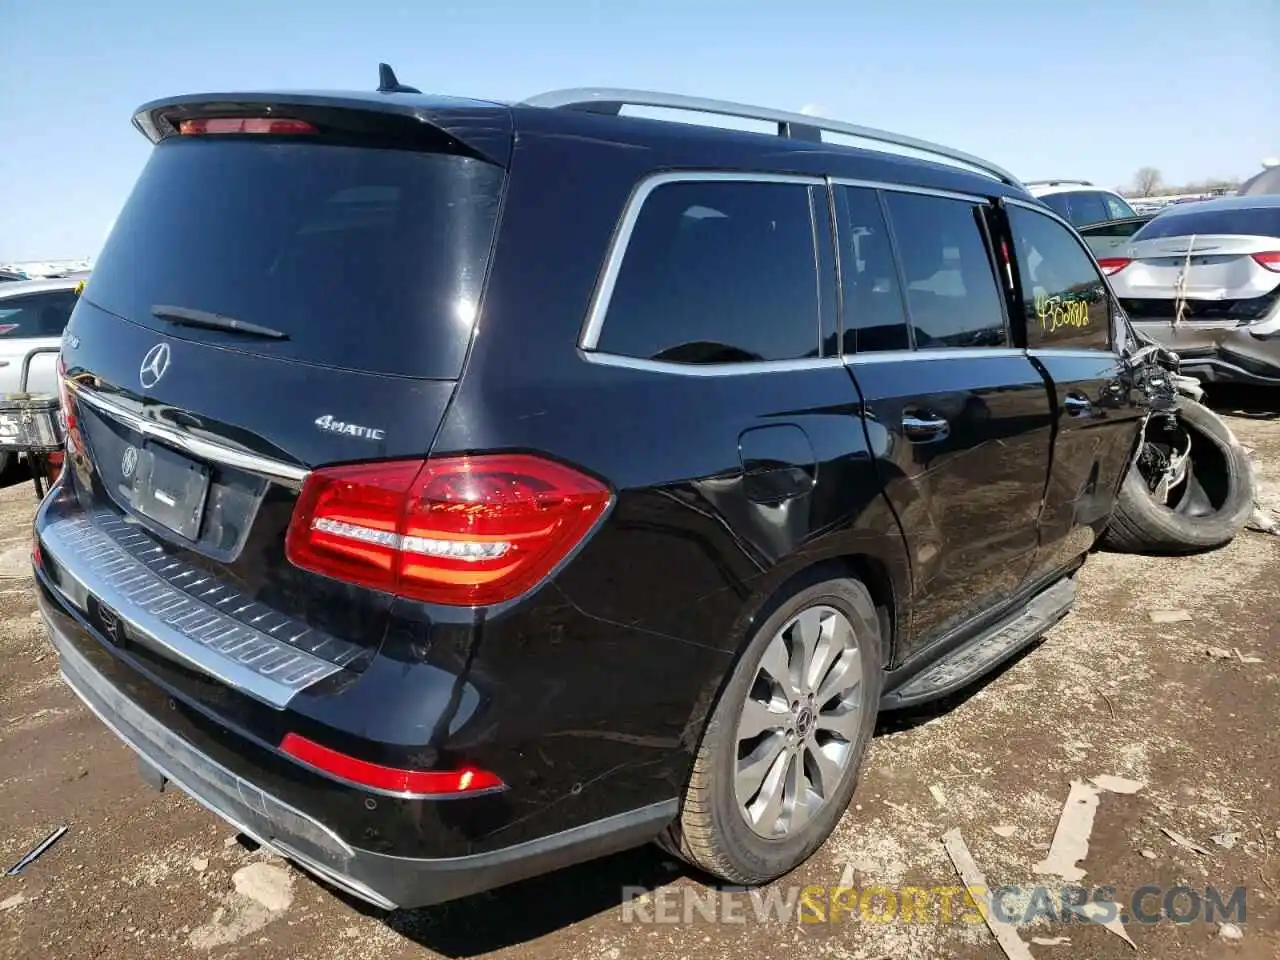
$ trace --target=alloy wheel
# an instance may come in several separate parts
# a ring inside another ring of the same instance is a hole
[[[741,813],[749,826],[758,836],[778,840],[794,836],[837,791],[853,755],[863,722],[863,661],[854,629],[846,616],[835,608],[826,605],[807,608],[785,623],[768,643],[741,711],[736,738],[735,792]]]

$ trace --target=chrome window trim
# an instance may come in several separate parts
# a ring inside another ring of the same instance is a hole
[[[307,468],[244,451],[224,444],[198,437],[182,429],[140,416],[112,401],[93,389],[68,378],[65,383],[77,397],[99,412],[146,436],[166,442],[194,457],[238,469],[295,487],[300,486],[310,472]]]
[[[606,366],[671,375],[697,377],[717,377],[754,375],[791,372],[842,366],[841,358],[837,356],[790,360],[705,364],[689,364],[641,359],[607,352],[580,350],[580,356],[589,363]]]
[[[597,348],[619,273],[637,221],[646,200],[659,187],[674,183],[697,182],[737,182],[793,184],[803,186],[826,186],[826,178],[818,176],[741,171],[668,171],[650,175],[642,179],[633,190],[613,237],[579,337],[578,346],[585,353],[594,353]],[[759,361],[763,364],[790,363],[795,361]]]
[[[1044,356],[1051,357],[1077,357],[1091,359],[1103,357],[1117,361],[1123,358],[1111,348],[1078,348],[1038,347],[1028,349],[1027,354],[1032,357]]]
[[[858,365],[876,362],[887,363],[915,360],[985,359],[1029,356],[1025,348],[1009,347],[949,347],[947,348],[929,348],[918,350],[896,350],[876,351],[842,355],[840,359],[845,365]]]
[[[980,204],[990,204],[992,198],[979,195],[912,185],[880,181],[832,177],[827,180],[833,186],[842,186],[923,195]]]

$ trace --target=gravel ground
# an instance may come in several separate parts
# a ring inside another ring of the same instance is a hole
[[[805,885],[943,888],[960,882],[939,838],[956,827],[991,886],[1047,884],[1033,869],[1046,855],[1071,785],[1110,774],[1142,783],[1138,791],[1100,793],[1080,886],[1112,886],[1122,906],[1146,884],[1162,889],[1143,901],[1147,913],[1158,913],[1168,888],[1245,890],[1246,917],[1233,928],[1203,921],[1126,924],[1140,957],[1280,957],[1280,657],[1280,537],[1246,532],[1224,550],[1189,558],[1155,559],[1096,553],[1081,574],[1081,596],[1075,611],[1039,644],[986,682],[928,710],[883,720],[853,806],[829,842],[802,868],[767,890],[785,917],[738,891],[716,891],[651,847],[446,906],[385,915],[350,902],[273,857],[243,848],[222,823],[178,792],[150,792],[137,777],[132,755],[63,688],[40,625],[24,565],[34,500],[30,486],[12,475],[0,495],[0,851],[5,867],[60,824],[70,828],[60,842],[18,877],[0,879],[0,956],[20,958],[404,958],[493,956],[593,960],[771,957],[919,960],[1003,958],[991,933],[958,899],[952,923],[940,922],[936,900],[927,922],[877,921],[857,912],[837,923],[800,923],[786,905]],[[1133,957],[1134,949],[1109,929],[1079,920],[1062,923],[1059,909],[1024,895],[1005,898],[1034,957]],[[1280,509],[1280,416],[1226,404],[1232,427],[1254,454],[1265,504]],[[627,887],[643,887],[647,896],[623,906]],[[1185,916],[1190,902],[1184,893],[1174,912]],[[1180,846],[1165,829],[1200,849]]]

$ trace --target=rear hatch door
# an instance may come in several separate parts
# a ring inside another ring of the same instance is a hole
[[[230,611],[271,636],[304,636],[342,666],[358,665],[385,633],[390,599],[294,569],[284,556],[285,535],[301,481],[309,469],[331,463],[427,455],[462,368],[480,301],[505,178],[500,146],[508,112],[503,108],[468,105],[422,108],[418,97],[337,106],[317,96],[284,101],[266,98],[190,99],[144,109],[139,125],[159,138],[80,299],[64,340],[64,361],[76,412],[73,488],[86,520],[115,531],[121,544],[187,595]],[[235,121],[260,117],[297,121],[284,132],[212,133],[206,123],[183,135],[184,120],[227,117]],[[483,119],[479,148],[447,127],[454,112],[467,130]]]

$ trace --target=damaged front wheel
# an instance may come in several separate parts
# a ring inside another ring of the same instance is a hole
[[[1228,427],[1212,410],[1189,398],[1180,397],[1175,415],[1167,417],[1156,416],[1148,423],[1138,457],[1122,484],[1115,512],[1103,541],[1107,547],[1125,552],[1176,554],[1214,548],[1228,543],[1244,526],[1252,512],[1255,495],[1254,477],[1247,455]]]

